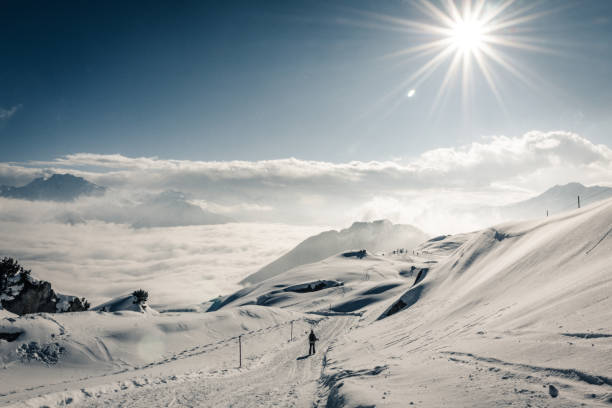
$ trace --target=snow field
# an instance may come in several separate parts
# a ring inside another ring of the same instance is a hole
[[[414,405],[431,407],[446,406],[502,407],[507,405],[568,407],[583,406],[610,406],[612,401],[612,244],[612,200],[538,221],[505,224],[473,234],[467,241],[435,266],[423,281],[410,290],[423,287],[414,302],[394,314],[350,332],[329,355],[331,371],[364,373],[343,379],[336,396],[337,406],[407,406],[411,401]],[[554,398],[549,390],[551,385],[558,391]],[[385,367],[376,375],[376,367]]]
[[[476,232],[435,238],[399,256],[365,254],[364,258],[336,255],[312,264],[301,265],[215,301],[209,313],[140,313],[132,311],[75,313],[3,319],[0,326],[25,331],[16,342],[0,342],[0,355],[5,369],[0,371],[0,403],[15,406],[123,406],[146,407],[166,406],[409,407],[505,407],[509,406],[544,407],[610,406],[612,396],[612,199],[540,220],[502,224]],[[60,343],[67,351],[56,364],[20,360],[15,347],[30,341]],[[306,356],[308,331],[313,325],[320,340],[316,356]],[[243,367],[237,368],[237,338],[242,333]],[[290,321],[294,321],[295,342],[289,342]]]

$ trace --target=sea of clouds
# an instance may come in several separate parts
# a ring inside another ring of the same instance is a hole
[[[228,294],[240,288],[237,282],[267,263],[272,261],[309,236],[322,231],[325,227],[295,226],[282,224],[234,223],[221,225],[136,229],[127,225],[96,221],[74,225],[44,222],[22,222],[0,221],[0,255],[16,257],[26,268],[31,269],[34,277],[50,281],[54,289],[62,293],[84,296],[94,305],[125,293],[141,288],[149,291],[151,304],[177,307],[204,302],[222,294]]]
[[[331,226],[337,228],[349,226],[353,221],[368,221],[384,218],[414,225],[433,235],[466,231],[488,226],[496,221],[469,210],[484,206],[503,205],[531,197],[554,185],[576,181],[586,184],[612,185],[612,148],[573,133],[557,132],[530,132],[518,137],[495,136],[465,145],[429,150],[416,157],[382,161],[335,163],[294,159],[251,161],[199,161],[82,153],[68,155],[46,162],[20,162],[0,163],[0,184],[22,186],[37,177],[58,173],[70,173],[109,188],[103,197],[84,197],[70,203],[36,202],[0,198],[0,256],[15,256],[41,278],[51,280],[60,291],[90,297],[94,303],[139,287],[150,288],[153,303],[166,304],[200,302],[236,289],[238,281],[284,253],[302,240]],[[164,191],[182,192],[188,202],[210,212],[230,217],[237,222],[223,225],[135,229],[129,225],[135,206]]]

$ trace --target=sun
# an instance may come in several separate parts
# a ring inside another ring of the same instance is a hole
[[[451,37],[454,45],[460,50],[464,52],[471,52],[479,50],[484,40],[484,32],[482,23],[476,20],[470,20],[466,21],[460,20],[455,23],[454,27],[452,27]]]
[[[517,0],[500,0],[495,2],[487,0],[414,0],[410,3],[423,15],[421,20],[411,20],[377,14],[375,18],[384,20],[390,28],[407,33],[407,39],[412,39],[413,46],[387,55],[394,58],[407,58],[414,69],[393,93],[405,94],[406,90],[417,89],[431,77],[443,78],[432,106],[432,111],[456,83],[462,88],[464,106],[466,105],[471,87],[470,83],[478,73],[485,81],[502,108],[504,104],[500,89],[499,70],[504,71],[533,87],[537,84],[533,77],[517,59],[506,52],[510,49],[534,52],[551,53],[539,39],[529,35],[534,30],[533,22],[555,10],[540,7],[541,2],[524,2]],[[442,77],[431,75],[444,65],[447,71]],[[414,65],[415,60],[425,61],[420,65]]]

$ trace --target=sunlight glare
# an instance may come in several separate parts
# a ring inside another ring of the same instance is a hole
[[[479,49],[482,43],[483,37],[483,33],[482,24],[474,19],[470,21],[457,21],[452,31],[451,37],[454,43],[457,48],[466,52],[474,51]]]
[[[504,104],[501,94],[499,76],[495,71],[500,68],[534,89],[538,84],[532,80],[533,74],[528,72],[504,51],[508,49],[542,52],[551,52],[548,48],[539,45],[538,39],[526,34],[526,26],[546,14],[547,10],[537,10],[534,5],[521,6],[516,4],[520,0],[505,0],[495,3],[484,0],[415,0],[415,5],[424,15],[422,20],[408,20],[385,16],[377,16],[402,29],[419,34],[419,43],[409,48],[401,50],[389,55],[395,57],[405,57],[417,59],[426,58],[422,65],[415,67],[413,73],[395,89],[414,89],[424,83],[436,71],[443,65],[447,67],[438,92],[433,102],[432,111],[448,95],[449,89],[458,85],[463,95],[463,106],[467,105],[474,75],[478,70],[502,108]],[[405,95],[410,97],[411,90]]]

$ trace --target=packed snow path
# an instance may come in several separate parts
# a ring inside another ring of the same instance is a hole
[[[319,339],[316,354],[308,357],[307,324],[303,322],[294,329],[294,342],[285,337],[287,326],[272,328],[258,338],[256,333],[243,339],[243,368],[238,368],[236,340],[232,338],[229,344],[214,350],[189,349],[169,358],[136,370],[33,390],[34,397],[26,401],[29,406],[120,407],[165,407],[180,406],[251,407],[255,406],[310,407],[325,403],[319,399],[327,390],[319,388],[319,381],[324,365],[326,350],[337,340],[343,336],[356,321],[356,316],[336,316],[324,318],[313,327]],[[226,364],[219,361],[224,358],[231,361]]]
[[[316,329],[320,338],[318,354],[307,356],[307,341],[303,334],[293,342],[277,346],[255,359],[247,363],[245,368],[214,373],[198,372],[187,377],[179,383],[167,382],[151,387],[139,387],[126,392],[101,397],[93,401],[84,401],[87,406],[97,407],[116,406],[153,407],[184,406],[213,406],[242,407],[265,406],[298,407],[312,406],[317,394],[317,382],[321,373],[324,353],[335,338],[342,335],[354,319],[347,317],[335,317],[321,322]]]

